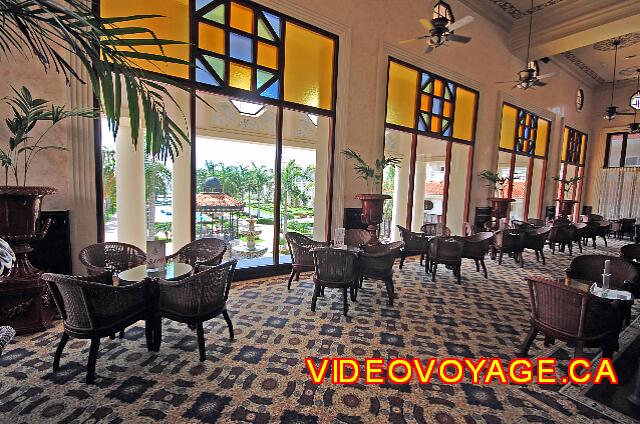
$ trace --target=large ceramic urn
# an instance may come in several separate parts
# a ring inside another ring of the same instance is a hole
[[[10,244],[16,255],[16,262],[8,275],[1,280],[30,280],[42,273],[29,262],[28,255],[33,249],[30,245],[31,241],[42,239],[46,233],[51,220],[40,224],[41,207],[44,196],[55,193],[56,189],[51,187],[17,186],[0,186],[0,237]]]
[[[579,203],[575,200],[567,199],[557,199],[555,200],[559,202],[559,215],[562,217],[569,217],[573,214],[573,210],[576,203]]]
[[[502,219],[507,217],[509,205],[516,200],[512,198],[500,197],[492,197],[487,199],[491,204],[492,217],[498,220]]]
[[[383,211],[384,201],[391,198],[391,196],[383,194],[359,194],[354,197],[362,202],[362,208],[361,219],[363,223],[367,225],[367,230],[372,234],[372,242],[378,242],[378,234],[379,224],[383,222]]]

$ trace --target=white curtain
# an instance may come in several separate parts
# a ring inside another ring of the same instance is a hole
[[[601,170],[600,181],[600,196],[598,209],[598,213],[609,219],[632,218],[640,217],[640,168],[607,168]]]

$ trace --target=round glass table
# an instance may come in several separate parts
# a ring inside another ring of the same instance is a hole
[[[170,262],[165,265],[164,270],[156,270],[147,268],[146,264],[141,265],[119,273],[117,275],[121,283],[129,283],[142,281],[146,278],[159,278],[170,281],[179,280],[190,275],[194,269],[191,265],[184,263]]]

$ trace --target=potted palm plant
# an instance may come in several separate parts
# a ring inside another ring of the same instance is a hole
[[[494,190],[494,196],[488,198],[488,201],[491,202],[492,214],[495,218],[501,219],[506,217],[508,212],[509,204],[515,201],[515,199],[507,197],[507,193],[505,192],[508,182],[512,179],[509,177],[503,177],[498,173],[488,170],[484,170],[478,175],[483,179],[487,181],[487,186]]]
[[[373,166],[364,161],[359,153],[352,149],[348,149],[341,152],[348,158],[354,161],[353,167],[359,177],[365,181],[367,188],[367,193],[361,193],[354,197],[362,202],[362,222],[368,226],[368,230],[372,235],[374,241],[377,241],[378,226],[383,221],[384,201],[392,197],[385,194],[380,194],[384,173],[384,169],[388,166],[395,166],[400,163],[400,159],[393,157],[383,157],[376,160]]]
[[[579,202],[568,197],[573,188],[584,178],[580,176],[576,176],[568,179],[564,179],[557,177],[553,177],[553,179],[561,184],[563,194],[562,198],[556,199],[557,202],[559,202],[559,215],[564,216],[569,216],[573,213],[574,205]]]

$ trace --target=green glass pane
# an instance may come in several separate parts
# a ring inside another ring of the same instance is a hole
[[[448,88],[446,86],[445,88],[444,97],[445,99],[450,100],[451,98],[451,94]]]
[[[428,93],[432,93],[433,89],[433,82],[429,82],[426,87],[425,86],[424,92]]]
[[[442,131],[446,131],[450,123],[450,121],[446,119],[443,118],[442,123]]]
[[[225,23],[225,5],[221,4],[209,12],[204,15],[205,18],[218,23],[223,24]]]
[[[206,60],[213,69],[219,78],[223,81],[225,80],[225,63],[223,59],[221,59],[209,56],[205,56]]]
[[[268,28],[267,26],[262,19],[263,18],[258,18],[258,36],[266,39],[271,41],[275,41],[275,40],[271,32]]]
[[[426,124],[427,128],[430,126],[431,119],[430,118],[430,114],[426,113],[422,113],[422,116]]]
[[[258,90],[274,76],[272,73],[257,69],[257,88]]]

